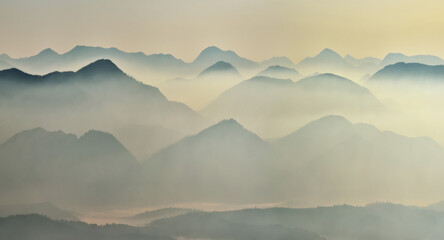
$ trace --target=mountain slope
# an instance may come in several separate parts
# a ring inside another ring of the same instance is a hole
[[[159,84],[159,87],[168,98],[176,101],[183,102],[193,108],[199,110],[207,105],[223,92],[229,88],[239,83],[242,79],[242,78],[237,69],[232,66],[229,62],[219,61],[202,71],[196,78],[190,79],[179,78],[171,79]]]
[[[49,132],[41,128],[37,128],[18,133],[0,146],[0,174],[1,182],[0,187],[5,194],[1,197],[1,202],[13,202],[19,199],[32,199],[39,202],[56,201],[65,204],[84,204],[84,206],[99,204],[120,204],[125,197],[121,195],[130,190],[129,188],[122,191],[121,187],[127,186],[132,181],[130,172],[136,170],[137,162],[124,146],[110,134],[97,131],[89,131],[79,138],[74,135],[61,132]]]
[[[444,232],[441,226],[444,221],[444,214],[417,208],[385,203],[387,204],[374,204],[361,207],[356,207],[345,205],[339,206],[298,209],[284,208],[248,209],[232,211],[205,213],[192,213],[168,219],[159,220],[149,225],[148,229],[156,229],[161,233],[173,233],[190,237],[211,238],[227,232],[237,234],[252,231],[260,234],[247,239],[355,239],[367,240],[378,239],[410,240],[417,239],[431,239],[435,240],[442,239]],[[267,235],[276,231],[282,234],[271,236]],[[264,233],[259,229],[253,227],[258,226],[269,233]],[[289,232],[293,233],[288,237]],[[245,239],[241,237],[237,239]]]
[[[444,166],[444,149],[431,139],[427,138],[411,138],[388,132],[381,131],[371,125],[365,124],[353,124],[339,116],[328,116],[310,123],[289,135],[273,142],[273,146],[280,155],[284,166],[297,172],[289,172],[287,176],[294,182],[304,181],[305,186],[298,186],[299,190],[316,199],[333,199],[337,202],[349,201],[376,201],[383,198],[402,200],[403,196],[421,195],[428,199],[438,197],[438,195],[424,193],[437,187],[437,183],[442,178],[439,172]]]
[[[444,60],[436,56],[428,55],[421,55],[407,56],[401,53],[390,53],[382,60],[381,65],[383,67],[394,64],[402,62],[407,63],[417,63],[429,65],[444,65]]]
[[[11,216],[4,218],[0,218],[0,239],[21,240],[41,239],[52,240],[64,239],[69,240],[79,239],[92,240],[116,240],[120,239],[135,240],[149,239],[158,240],[172,240],[172,238],[162,236],[158,236],[144,232],[137,228],[125,225],[112,224],[101,226],[94,224],[89,224],[81,222],[65,221],[56,221],[40,215],[32,214],[28,215]]]
[[[267,143],[254,134],[245,129],[233,119],[222,121],[202,131],[196,135],[187,137],[155,154],[144,162],[148,177],[147,184],[155,184],[150,188],[160,189],[163,195],[164,201],[169,201],[173,199],[185,201],[215,201],[226,202],[261,201],[272,196],[263,193],[258,189],[264,189],[270,187],[270,182],[274,173],[271,167],[269,147]]]
[[[411,83],[422,84],[426,85],[432,83],[444,83],[444,65],[439,65],[435,66],[427,65],[419,63],[408,63],[400,62],[395,64],[386,66],[381,70],[377,72],[371,77],[368,80],[368,82],[377,82],[381,83],[385,82],[390,83]]]
[[[223,50],[215,46],[210,46],[205,49],[197,56],[195,60],[191,63],[194,67],[203,69],[208,67],[220,61],[228,62],[238,69],[250,69],[259,67],[257,63],[247,59],[241,57],[234,52],[230,50]]]
[[[261,136],[270,137],[282,136],[299,127],[304,123],[315,118],[331,114],[357,114],[364,112],[380,111],[382,107],[378,100],[365,88],[347,79],[331,74],[322,74],[302,79],[296,82],[289,80],[278,79],[259,76],[242,82],[223,93],[200,113],[213,119],[230,118],[239,119]]]
[[[108,60],[99,60],[82,68],[76,72],[55,72],[41,76],[28,74],[16,69],[0,71],[0,99],[4,104],[0,106],[1,110],[11,114],[1,116],[2,127],[8,133],[0,133],[3,138],[23,129],[41,126],[50,129],[64,129],[78,134],[92,128],[113,132],[128,124],[149,125],[157,125],[186,132],[193,132],[208,125],[208,121],[183,104],[169,101],[157,88],[144,84],[127,75],[112,62]]]
[[[223,61],[219,61],[204,70],[200,73],[198,77],[208,77],[212,75],[224,74],[229,75],[240,76],[239,73],[236,68],[235,68],[229,63]]]
[[[288,79],[297,80],[301,77],[300,75],[295,69],[291,68],[284,67],[277,65],[274,65],[270,66],[256,75],[260,76],[264,76],[274,78]]]
[[[34,214],[38,214],[46,216],[52,219],[61,220],[68,220],[74,221],[78,220],[73,213],[63,210],[59,208],[48,202],[43,202],[45,203],[28,204],[0,205],[0,217],[6,217],[12,215]]]
[[[313,57],[308,57],[304,59],[295,66],[301,73],[305,75],[309,75],[319,73],[331,73],[347,77],[354,80],[358,80],[367,74],[371,74],[377,71],[380,67],[378,62],[371,58],[364,59],[360,60],[354,58],[350,56],[344,58],[334,51],[327,48],[322,51],[317,55]]]

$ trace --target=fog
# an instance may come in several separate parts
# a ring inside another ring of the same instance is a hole
[[[441,110],[444,99],[440,93],[444,90],[442,66],[419,63],[399,63],[384,65],[383,61],[372,58],[356,59],[350,56],[343,57],[328,49],[298,64],[275,65],[288,62],[278,57],[265,62],[255,62],[241,57],[234,52],[213,47],[207,48],[190,64],[168,55],[145,55],[141,53],[126,53],[116,49],[81,47],[62,55],[52,53],[48,50],[34,57],[11,61],[12,68],[0,72],[0,182],[1,228],[6,229],[18,239],[22,236],[13,230],[21,226],[34,226],[37,238],[46,239],[51,231],[56,231],[51,236],[83,234],[100,240],[103,234],[112,238],[142,239],[149,237],[163,239],[390,239],[422,238],[439,239],[443,233],[438,229],[443,217],[439,203],[432,208],[426,206],[444,200],[443,180],[444,162],[444,132],[440,130],[444,115]],[[130,225],[98,226],[58,220],[85,220],[90,223],[122,223]],[[60,226],[65,230],[43,230],[47,226]],[[140,68],[150,72],[140,81]],[[410,224],[424,226],[416,231],[409,230]],[[260,206],[265,209],[230,211]],[[99,59],[105,55],[119,60]],[[64,65],[58,72],[46,72]],[[385,204],[367,205],[374,202],[389,202]],[[44,75],[31,75],[40,70]],[[354,206],[333,206],[338,204],[349,204]],[[44,61],[54,55],[56,60]],[[163,77],[154,76],[154,71]]]

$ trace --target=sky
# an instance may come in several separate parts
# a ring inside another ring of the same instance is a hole
[[[421,54],[431,54],[444,57],[444,49],[441,45],[444,41],[444,1],[438,0],[261,0],[90,0],[0,0],[0,53],[6,53],[12,57],[22,57],[34,55],[46,48],[51,48],[60,53],[68,51],[77,45],[116,47],[124,51],[152,53],[170,53],[186,61],[191,61],[206,47],[215,45],[223,49],[230,49],[245,57],[258,61],[264,60],[274,56],[287,56],[296,62],[307,56],[314,56],[325,48],[330,48],[343,55],[350,54],[356,57],[372,56],[381,58],[390,52],[401,52],[408,55]]]

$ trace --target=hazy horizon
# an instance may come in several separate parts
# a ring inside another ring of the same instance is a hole
[[[203,48],[214,45],[224,49],[230,49],[247,58],[260,61],[276,56],[286,56],[297,62],[308,56],[313,56],[325,48],[331,48],[344,56],[348,54],[358,58],[369,56],[383,58],[388,52],[401,52],[408,55],[429,54],[444,56],[444,50],[436,51],[444,40],[444,33],[439,30],[444,21],[440,16],[444,3],[438,0],[416,1],[391,0],[387,1],[354,1],[350,0],[330,1],[325,0],[315,1],[291,0],[267,1],[207,1],[197,0],[182,2],[169,0],[165,1],[92,1],[53,1],[49,0],[35,1],[11,1],[1,0],[0,28],[3,36],[0,42],[0,53],[6,53],[15,58],[33,55],[46,48],[50,47],[61,53],[68,51],[76,45],[114,47],[131,52],[143,51],[148,54],[155,53],[170,53],[188,62],[192,61]]]

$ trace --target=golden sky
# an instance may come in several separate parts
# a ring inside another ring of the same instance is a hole
[[[343,55],[348,54],[358,57],[373,56],[381,58],[389,52],[402,52],[409,55],[418,54],[432,54],[444,57],[444,1],[440,0],[247,0],[61,0],[0,0],[0,53],[6,53],[13,57],[20,57],[33,55],[48,47],[62,53],[68,51],[76,45],[84,45],[114,47],[127,51],[142,51],[146,53],[170,53],[187,61],[193,60],[201,50],[210,45],[233,50],[242,56],[259,61],[274,56],[286,55],[296,62],[307,56],[313,56],[326,47],[333,49]]]

